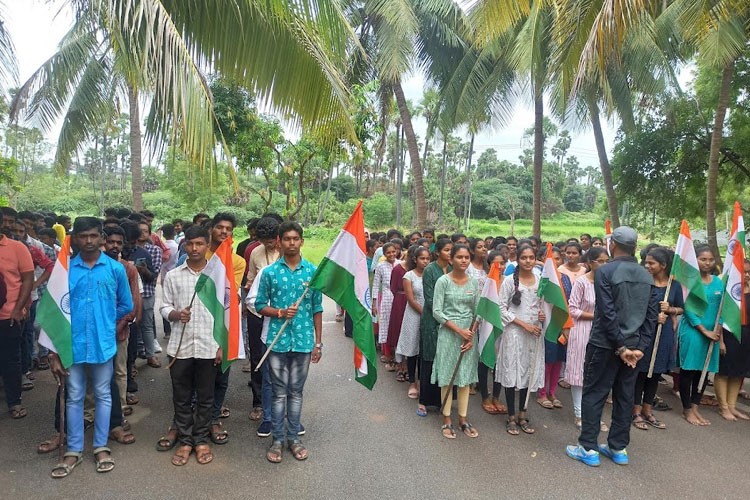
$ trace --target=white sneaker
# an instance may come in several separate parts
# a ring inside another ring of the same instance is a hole
[[[154,340],[154,352],[157,353],[161,353],[162,351],[162,349],[158,341],[156,340]]]

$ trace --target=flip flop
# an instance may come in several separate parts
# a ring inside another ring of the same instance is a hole
[[[442,436],[448,439],[456,439],[456,435],[454,426],[451,424],[443,424],[441,428]]]
[[[657,419],[652,415],[642,415],[642,418],[645,423],[657,429],[666,429],[666,424],[665,424]]]
[[[226,419],[224,418],[229,418],[230,414],[230,410],[228,407],[224,406],[222,406],[220,410],[220,413],[219,418]]]
[[[460,424],[461,431],[462,430],[465,435],[471,438],[476,438],[480,435],[479,434],[476,430],[471,423],[466,422],[462,424]]]
[[[546,409],[553,409],[554,407],[553,402],[547,399],[539,398],[538,400],[537,398],[537,403],[541,406]]]
[[[156,450],[161,452],[168,451],[174,448],[177,440],[177,431],[170,428],[165,436],[160,437],[156,445]],[[167,437],[174,431],[174,438]],[[161,444],[165,442],[167,444]]]
[[[496,406],[493,401],[485,400],[487,401],[483,401],[482,405],[481,405],[483,410],[487,413],[493,415],[500,414],[500,412]]]
[[[190,456],[193,450],[192,446],[187,445],[180,446],[171,460],[171,463],[176,466],[183,466],[187,464]]]
[[[214,456],[211,450],[209,445],[205,444],[201,444],[194,447],[197,462],[202,465],[210,463],[214,458]]]
[[[221,429],[221,427],[219,424],[220,431],[210,431],[210,438],[212,442],[218,445],[222,445],[227,443],[229,439],[228,431]]]
[[[524,433],[529,434],[533,434],[535,433],[535,429],[531,426],[529,420],[526,418],[522,418],[520,419],[519,420],[518,425]]]
[[[420,417],[425,417],[427,416],[427,412],[426,408],[422,407],[418,407],[416,411],[416,415]]]

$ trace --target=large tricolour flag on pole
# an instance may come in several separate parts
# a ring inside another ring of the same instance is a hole
[[[376,353],[372,322],[370,293],[362,205],[360,200],[348,221],[319,265],[316,272],[312,278],[309,286],[319,290],[340,305],[352,319],[353,327],[355,379],[370,390],[377,380],[376,365]]]
[[[611,239],[612,232],[611,223],[610,219],[606,219],[605,222],[605,245],[608,255],[610,255],[611,256],[609,248],[609,244]]]
[[[501,280],[501,276],[499,268],[499,263],[495,262],[491,267],[477,306],[476,315],[484,320],[481,324],[478,339],[478,346],[480,354],[480,360],[488,367],[493,368],[496,363],[495,343],[502,333],[503,329],[501,313],[499,307],[499,297],[498,293]]]
[[[707,300],[703,284],[701,278],[694,246],[687,220],[682,220],[680,232],[677,242],[671,273],[672,278],[680,283],[683,293],[685,310],[689,310],[694,313],[699,317],[703,316],[707,307]]]
[[[741,336],[741,327],[743,323],[744,299],[744,267],[745,251],[744,247],[745,233],[744,220],[739,202],[735,201],[733,223],[722,273],[725,285],[722,315],[724,322],[723,327],[734,335],[739,340]]]
[[[553,257],[552,244],[547,242],[546,257],[540,279],[538,290],[538,296],[542,297],[544,302],[543,306],[546,316],[543,327],[545,332],[545,337],[548,341],[556,343],[561,332],[565,328],[571,328],[573,325],[571,317],[568,309],[567,298],[564,291],[561,278]]]
[[[64,368],[69,368],[73,363],[69,288],[68,273],[70,258],[70,236],[66,236],[49,279],[46,292],[42,296],[37,307],[36,320],[41,327],[39,339],[39,344],[57,353]]]
[[[233,245],[232,238],[228,237],[219,246],[204,268],[196,284],[196,294],[213,318],[213,337],[222,349],[222,371],[226,371],[234,360],[245,358],[244,344],[242,340],[240,300],[234,277],[233,264]]]

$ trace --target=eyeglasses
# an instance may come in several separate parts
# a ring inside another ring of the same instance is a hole
[[[609,259],[603,259],[605,260],[600,259],[596,259],[598,260],[594,261],[600,264],[607,264],[609,261]]]

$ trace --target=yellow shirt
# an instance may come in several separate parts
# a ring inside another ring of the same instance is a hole
[[[243,257],[240,256],[233,252],[232,254],[233,264],[233,272],[237,288],[240,289],[241,287],[243,277],[245,273],[246,263]],[[213,251],[209,249],[206,254],[206,260],[210,260],[210,258],[214,255]]]
[[[64,241],[66,234],[66,232],[65,227],[58,223],[55,223],[52,227],[52,229],[56,232],[57,238],[61,245]]]

